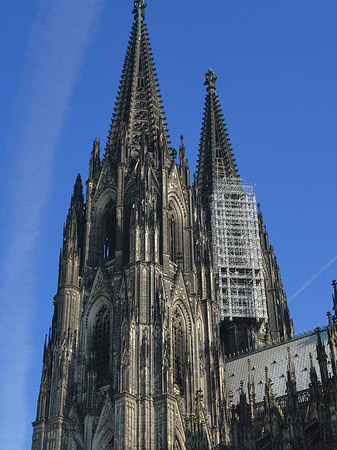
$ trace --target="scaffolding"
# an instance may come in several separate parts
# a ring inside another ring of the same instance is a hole
[[[261,249],[259,235],[256,202],[253,185],[235,177],[222,177],[215,184],[211,202],[213,260],[214,266],[217,299],[219,306],[221,319],[246,318],[267,319],[267,313]]]

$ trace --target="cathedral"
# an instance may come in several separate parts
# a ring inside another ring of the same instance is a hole
[[[146,2],[135,0],[133,12],[134,19],[123,68],[121,81],[107,142],[102,153],[97,137],[93,142],[85,195],[80,174],[76,180],[64,229],[52,325],[44,347],[43,364],[36,419],[33,424],[32,450],[113,450],[328,449],[337,449],[337,283],[333,283],[333,314],[328,313],[328,326],[303,335],[295,336],[277,261],[251,184],[240,180],[216,90],[217,76],[210,68],[205,77],[205,100],[197,171],[192,184],[183,138],[178,151],[170,146],[145,20]]]

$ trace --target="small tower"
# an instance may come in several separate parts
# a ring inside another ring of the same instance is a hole
[[[68,385],[71,375],[71,367],[77,346],[80,323],[80,313],[82,305],[81,289],[80,284],[82,247],[83,243],[83,199],[81,178],[78,174],[76,181],[66,222],[63,231],[63,244],[60,256],[58,289],[54,301],[54,312],[51,331],[44,347],[43,365],[36,420],[34,424],[33,445],[32,449],[46,449],[52,441],[56,448],[62,449],[63,416],[66,412],[67,402],[69,396]]]
[[[210,68],[206,74],[207,91],[201,135],[197,176],[195,186],[195,194],[201,217],[205,218],[205,224],[200,224],[200,236],[203,232],[212,240],[212,254],[207,258],[213,267],[209,269],[212,273],[210,283],[205,276],[206,289],[213,289],[209,285],[213,279],[220,314],[222,339],[227,354],[251,347],[256,347],[293,335],[293,329],[285,297],[275,256],[268,242],[268,236],[259,231],[259,225],[262,221],[262,214],[257,212],[255,196],[252,183],[243,182],[239,177],[215,87],[217,78]]]

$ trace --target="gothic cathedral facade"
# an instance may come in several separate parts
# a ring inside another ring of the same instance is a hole
[[[178,154],[169,144],[145,20],[145,1],[135,0],[134,5],[134,20],[122,74],[121,84],[105,151],[101,157],[99,139],[94,140],[84,200],[81,176],[77,177],[63,234],[63,246],[60,256],[58,285],[51,331],[45,345],[41,383],[36,419],[34,426],[32,450],[127,449],[166,450],[229,448],[233,440],[233,419],[225,379],[225,356],[249,348],[253,350],[293,336],[293,328],[275,257],[260,212],[251,211],[252,223],[257,239],[252,250],[258,263],[257,267],[221,268],[214,263],[214,194],[219,183],[229,179],[239,193],[231,191],[227,199],[247,198],[242,190],[215,88],[216,75],[210,70],[206,75],[206,98],[197,174],[192,185],[183,139]],[[231,314],[219,314],[219,294],[226,304],[227,292],[236,299]],[[241,293],[249,291],[252,304]],[[219,288],[219,275],[222,280],[228,284]]]

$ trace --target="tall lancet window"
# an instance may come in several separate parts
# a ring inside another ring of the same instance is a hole
[[[95,357],[95,366],[97,374],[97,381],[98,385],[102,385],[103,383],[108,381],[109,368],[110,342],[110,314],[107,306],[103,305],[96,316],[93,328],[93,350]]]
[[[116,209],[111,200],[104,211],[103,218],[103,258],[108,259],[114,256],[115,250],[115,241],[116,219]]]
[[[169,246],[170,256],[170,260],[173,262],[177,262],[177,220],[174,214],[175,213],[170,213],[169,220],[169,235],[170,239]]]
[[[186,362],[187,364],[186,355],[187,351],[186,338],[186,331],[185,322],[181,311],[177,308],[174,312],[172,325],[173,329],[173,353],[174,375],[174,381],[178,386],[183,393],[185,381],[186,375]]]
[[[183,256],[183,217],[180,208],[175,200],[171,200],[169,204],[168,223],[168,240],[169,238],[168,247],[168,251],[171,261],[175,263],[179,263]]]

